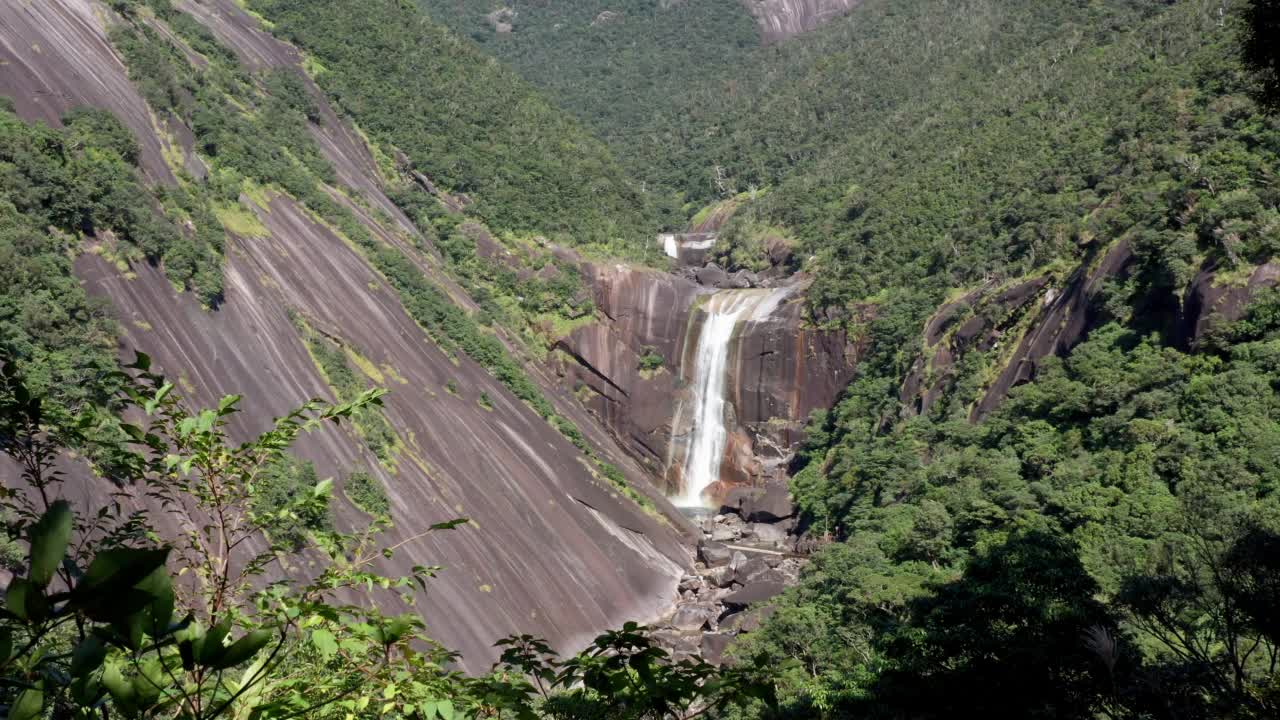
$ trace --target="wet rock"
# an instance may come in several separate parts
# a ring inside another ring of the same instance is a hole
[[[781,593],[786,588],[781,582],[760,581],[747,584],[740,589],[723,598],[723,603],[729,607],[744,607],[771,599]]]
[[[707,633],[703,635],[700,649],[702,658],[707,662],[713,665],[720,665],[723,661],[724,654],[734,639],[733,635],[721,633]]]
[[[698,547],[698,557],[705,563],[708,568],[712,568],[729,565],[734,558],[734,552],[720,542],[714,542],[702,541]]]

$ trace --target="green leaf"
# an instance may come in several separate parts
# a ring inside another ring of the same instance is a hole
[[[155,570],[134,587],[147,594],[152,598],[145,610],[146,615],[143,627],[147,634],[154,638],[160,638],[167,632],[172,622],[175,603],[175,595],[171,579],[167,567],[161,566]]]
[[[251,632],[242,637],[227,648],[224,654],[215,662],[210,665],[214,669],[224,669],[236,666],[249,660],[261,650],[273,637],[273,633],[267,630],[258,629]]]
[[[332,494],[333,478],[327,478],[317,483],[313,490],[313,495],[318,498],[323,497],[327,497]]]
[[[6,609],[15,616],[23,620],[34,623],[43,620],[47,612],[47,602],[40,588],[25,578],[14,578],[11,582],[5,597]]]
[[[236,407],[242,398],[240,395],[227,395],[222,398],[219,404],[217,411],[218,416],[224,416],[236,411]]]
[[[454,716],[454,709],[451,701],[446,699],[438,702],[437,707],[437,711],[444,720],[453,720]]]
[[[28,578],[40,588],[47,587],[66,552],[67,546],[73,529],[74,515],[69,504],[63,500],[57,500],[31,528],[29,537],[31,545]]]
[[[326,660],[330,659],[338,652],[338,645],[334,636],[331,632],[322,629],[318,629],[311,632],[311,641],[321,655]]]
[[[8,720],[37,720],[42,716],[44,694],[41,685],[37,684],[35,688],[29,688],[20,693],[9,709]]]
[[[129,369],[136,369],[145,372],[149,371],[151,367],[151,358],[145,353],[137,351],[133,362],[125,367]]]
[[[205,635],[195,640],[194,644],[194,659],[197,664],[211,667],[224,655],[226,648],[223,643],[231,628],[230,621],[223,621],[211,627]]]
[[[144,549],[124,548],[114,548],[99,552],[90,564],[83,578],[76,588],[77,593],[98,592],[133,587],[157,569],[163,566],[169,553],[169,548]]]
[[[71,594],[71,606],[81,610],[94,619],[103,622],[119,621],[141,610],[157,600],[153,594],[134,587],[163,566],[169,552],[167,548],[147,549],[115,548],[99,552]]]
[[[107,663],[104,667],[101,679],[102,683],[122,714],[132,716],[136,714],[135,705],[135,693],[133,685],[124,678],[118,666],[114,663]]]
[[[77,645],[73,652],[70,667],[70,673],[72,677],[82,677],[98,668],[106,657],[107,648],[100,638],[94,635],[89,635]]]

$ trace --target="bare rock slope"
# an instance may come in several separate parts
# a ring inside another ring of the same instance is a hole
[[[645,512],[602,479],[580,451],[474,362],[441,351],[403,309],[397,295],[351,245],[284,195],[265,201],[242,200],[266,230],[262,237],[230,237],[226,254],[226,301],[217,311],[203,310],[192,296],[176,294],[159,269],[142,265],[123,273],[95,255],[82,255],[76,267],[91,294],[109,300],[122,327],[122,355],[144,349],[195,403],[213,403],[221,394],[244,393],[242,436],[265,428],[268,419],[329,391],[294,322],[298,318],[343,347],[372,382],[389,388],[386,413],[398,437],[394,463],[380,464],[355,434],[334,427],[305,438],[296,451],[339,484],[355,468],[376,475],[386,486],[396,527],[387,543],[408,542],[382,570],[395,573],[419,564],[445,567],[416,606],[438,640],[463,653],[467,670],[484,670],[494,657],[493,640],[516,631],[542,634],[564,649],[578,646],[609,626],[657,616],[668,607],[691,556],[674,522]],[[0,3],[0,92],[12,97],[21,115],[54,123],[61,112],[80,103],[111,109],[137,134],[150,181],[173,182],[168,162],[200,163],[140,98],[105,36],[112,15],[105,5],[88,0]],[[413,255],[415,262],[466,306],[469,300],[436,269],[432,258],[409,247],[411,227],[382,193],[370,150],[328,107],[317,140],[337,169],[341,189],[387,211],[388,221],[361,212],[371,233]],[[230,0],[178,3],[209,28],[251,68],[300,62],[298,53],[264,32]],[[604,456],[619,460],[632,483],[644,489],[644,474],[600,432],[587,432]],[[414,539],[428,525],[461,515],[473,519],[467,527]],[[350,526],[368,522],[366,516],[339,498],[338,523]]]

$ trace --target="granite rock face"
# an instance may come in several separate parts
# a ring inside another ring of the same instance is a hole
[[[983,386],[976,397],[963,398],[970,420],[979,421],[1000,406],[1012,388],[1032,380],[1046,358],[1066,355],[1107,319],[1096,302],[1106,282],[1123,282],[1133,269],[1134,255],[1127,241],[1122,239],[1100,249],[1095,256],[1087,256],[1076,269],[1061,278],[1045,275],[978,287],[939,307],[922,328],[923,350],[904,380],[900,396],[909,413],[927,414],[956,388],[964,359],[971,353],[981,354],[991,380]],[[1239,319],[1256,293],[1280,283],[1280,264],[1268,263],[1232,273],[1233,280],[1223,280],[1215,267],[1205,265],[1187,287],[1181,302],[1149,298],[1137,309],[1166,328],[1184,349],[1194,348],[1214,325]]]
[[[679,487],[681,441],[673,426],[681,404],[690,400],[696,345],[706,314],[702,307],[705,297],[716,291],[678,275],[622,265],[583,265],[583,274],[591,284],[602,319],[575,330],[556,344],[556,369],[567,389],[577,394],[632,455],[656,475],[666,475],[668,491]],[[785,466],[801,440],[804,422],[811,410],[829,407],[853,373],[859,348],[850,344],[842,332],[816,330],[803,321],[803,281],[785,291],[785,299],[765,318],[742,323],[733,337],[726,386],[733,419],[722,471],[724,492],[733,487],[785,482]],[[662,358],[658,367],[645,370],[640,359],[647,356]]]
[[[415,604],[438,640],[463,654],[463,669],[483,672],[494,660],[493,640],[520,631],[544,636],[562,650],[576,650],[600,632],[629,620],[647,621],[669,611],[671,594],[692,560],[680,517],[647,482],[647,475],[549,375],[531,367],[531,375],[560,413],[577,421],[596,453],[619,466],[633,486],[670,514],[670,523],[650,516],[598,477],[580,451],[481,367],[435,346],[359,252],[287,196],[270,195],[241,201],[267,231],[262,238],[227,237],[224,302],[215,310],[203,309],[191,295],[176,293],[160,269],[141,263],[124,274],[97,255],[84,254],[75,267],[89,294],[108,303],[121,326],[121,355],[145,350],[194,405],[211,406],[227,393],[244,395],[232,437],[246,439],[309,398],[332,396],[296,325],[296,318],[344,349],[371,383],[390,389],[384,411],[397,436],[394,471],[379,462],[349,426],[329,427],[304,437],[293,451],[340,487],[351,472],[360,470],[377,477],[386,489],[395,526],[385,542],[406,544],[377,570],[403,576],[416,564],[440,564],[444,569]],[[166,157],[198,175],[200,160],[191,150],[189,129],[151,115],[105,36],[114,13],[98,0],[0,2],[0,93],[12,96],[22,117],[53,122],[70,106],[85,104],[111,109],[139,139],[143,169],[150,183],[174,182]],[[465,308],[475,305],[416,244],[415,229],[386,197],[371,150],[309,84],[325,118],[310,130],[337,172],[335,199],[347,205],[376,238],[400,251]],[[251,70],[301,64],[301,54],[265,32],[231,0],[177,0],[174,5],[208,28]],[[81,469],[72,471],[74,496],[92,498],[113,491]],[[368,517],[347,502],[335,492],[335,522],[345,529],[368,523]],[[464,516],[474,522],[449,532],[419,534],[429,524]],[[391,614],[409,610],[392,594],[371,598]],[[381,214],[345,200],[360,194]],[[151,507],[162,526],[168,516]]]
[[[862,0],[742,0],[759,25],[764,42],[770,44],[813,30],[825,23],[843,16],[856,7],[861,4]]]

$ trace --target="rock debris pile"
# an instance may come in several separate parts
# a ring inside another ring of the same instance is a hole
[[[768,602],[798,581],[805,559],[806,542],[794,536],[795,517],[784,488],[739,488],[731,492],[718,514],[707,514],[696,521],[702,533],[693,570],[681,579],[673,612],[655,627],[655,636],[676,660],[698,656],[715,665],[723,663],[726,649],[738,635],[754,631],[775,610]]]

